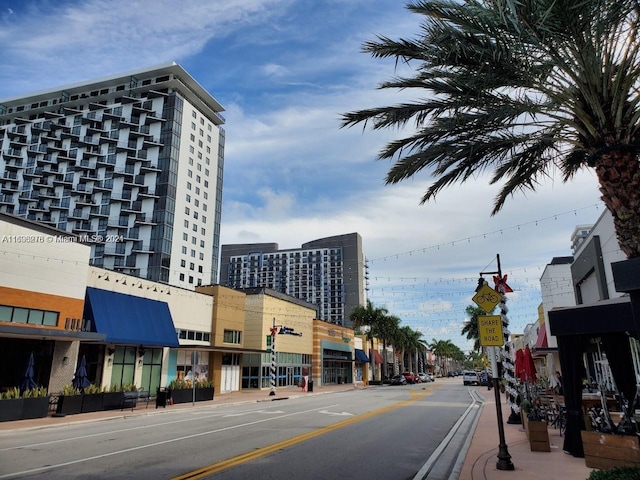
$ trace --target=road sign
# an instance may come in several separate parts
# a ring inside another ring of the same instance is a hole
[[[501,300],[501,295],[496,291],[487,285],[485,283],[472,298],[475,303],[487,313],[492,311]]]
[[[502,326],[502,320],[500,315],[488,315],[486,316],[478,316],[478,322],[479,340],[481,346],[501,346],[504,344],[504,340]]]

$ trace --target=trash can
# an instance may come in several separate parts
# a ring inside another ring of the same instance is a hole
[[[169,400],[170,396],[170,390],[167,389],[163,387],[159,388],[158,388],[157,392],[156,401],[156,408],[161,407],[165,408]]]
[[[308,392],[313,392],[313,380],[309,380],[308,382],[307,389],[308,387]]]

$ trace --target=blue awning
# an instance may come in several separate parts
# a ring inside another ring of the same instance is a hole
[[[175,328],[168,305],[164,302],[88,287],[85,305],[85,318],[91,320],[97,332],[106,334],[106,342],[117,344],[152,346],[179,347]]]
[[[363,350],[357,349],[355,349],[355,353],[356,361],[364,363],[369,363],[369,359]]]

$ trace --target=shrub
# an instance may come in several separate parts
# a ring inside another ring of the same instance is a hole
[[[3,393],[0,393],[0,398],[5,399],[15,399],[20,398],[20,392],[19,388],[15,387],[9,389]]]
[[[121,389],[125,392],[134,392],[138,391],[138,390],[137,386],[133,383],[126,383],[128,384],[123,384]]]
[[[84,393],[87,394],[94,394],[101,393],[102,390],[101,387],[92,383],[87,387],[84,389]]]
[[[80,394],[80,390],[76,388],[71,384],[67,384],[69,385],[64,385],[61,392],[63,396],[81,395]]]
[[[34,387],[34,388],[26,390],[22,393],[23,398],[38,398],[47,397],[48,395],[47,389],[44,387]]]
[[[609,470],[593,470],[587,480],[640,480],[640,467],[616,467]]]

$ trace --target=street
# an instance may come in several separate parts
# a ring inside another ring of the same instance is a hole
[[[361,478],[408,479],[417,473],[472,401],[467,388],[459,381],[446,381],[404,386],[389,386],[261,403],[228,405],[179,411],[160,410],[153,414],[97,422],[79,423],[61,427],[5,432],[0,435],[0,478],[95,479],[190,479],[201,478],[234,479],[259,478],[263,479],[302,478],[308,479]]]

